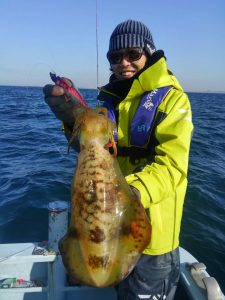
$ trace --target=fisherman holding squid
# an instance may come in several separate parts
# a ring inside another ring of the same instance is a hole
[[[116,123],[116,129],[117,161],[126,181],[140,201],[148,217],[151,227],[151,233],[148,244],[143,251],[141,256],[130,274],[115,286],[119,300],[126,299],[162,299],[173,300],[180,275],[179,240],[183,205],[187,187],[187,176],[190,145],[193,126],[191,117],[191,109],[188,97],[173,74],[168,69],[163,50],[156,50],[150,30],[141,22],[133,20],[128,20],[116,26],[110,38],[107,56],[112,73],[108,84],[100,88],[98,99],[102,102],[102,106],[107,108],[110,119]],[[70,138],[74,125],[73,103],[65,97],[65,90],[58,86],[44,86],[45,100],[58,118],[63,121],[66,135]],[[67,84],[73,84],[68,79]]]

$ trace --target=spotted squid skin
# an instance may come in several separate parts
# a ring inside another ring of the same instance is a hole
[[[151,232],[150,225],[144,209],[140,202],[133,193],[122,174],[117,161],[101,144],[89,141],[88,146],[84,147],[78,155],[78,161],[72,185],[71,218],[68,232],[60,241],[59,246],[63,261],[70,277],[75,281],[79,283],[95,287],[101,287],[114,286],[127,276],[131,271],[139,259],[142,252],[148,244],[150,240]]]

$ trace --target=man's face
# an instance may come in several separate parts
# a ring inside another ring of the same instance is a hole
[[[111,65],[111,68],[116,78],[120,80],[127,79],[131,78],[132,77],[145,66],[147,59],[146,55],[141,48],[128,48],[112,52],[108,57],[109,61]]]

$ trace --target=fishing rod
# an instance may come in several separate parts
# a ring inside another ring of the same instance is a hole
[[[75,87],[71,87],[59,76],[52,72],[50,72],[50,77],[53,82],[57,85],[63,88],[70,94],[76,98],[83,106],[88,107],[88,106],[84,99]],[[98,0],[95,1],[96,5],[96,78],[96,88],[98,92],[99,78],[99,52],[98,33]]]

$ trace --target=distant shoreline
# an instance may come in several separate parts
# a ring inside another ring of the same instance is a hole
[[[189,94],[190,93],[197,93],[202,94],[200,93],[207,94],[225,94],[225,91],[184,91]],[[38,86],[26,85],[28,86],[24,85],[25,86],[21,85],[0,85],[0,87],[10,87],[27,88],[43,88],[43,86]],[[95,88],[90,88],[80,87],[77,89],[82,90],[98,90]]]

